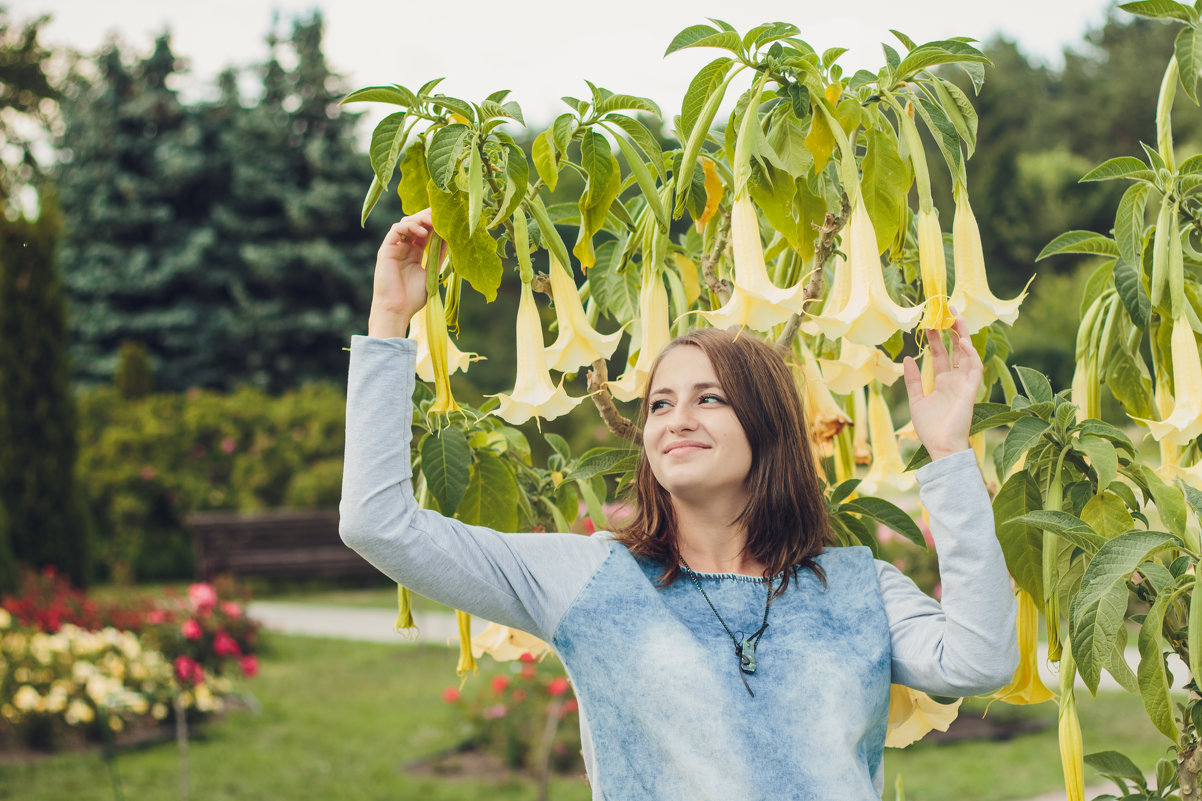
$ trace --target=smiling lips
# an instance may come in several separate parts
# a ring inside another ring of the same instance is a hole
[[[700,442],[685,440],[670,443],[664,449],[665,454],[676,452],[693,452],[705,449],[709,447]]]

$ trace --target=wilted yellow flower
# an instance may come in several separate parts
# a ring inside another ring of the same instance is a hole
[[[478,659],[487,653],[499,661],[509,661],[520,658],[523,654],[528,653],[539,659],[550,650],[548,644],[535,636],[517,629],[490,622],[483,631],[472,638],[471,643],[473,657]]]
[[[925,312],[921,324],[923,328],[940,330],[950,328],[955,321],[948,307],[946,264],[941,228],[937,216],[933,208],[925,211],[920,209],[917,215],[917,230],[921,281],[925,298]]]
[[[1202,362],[1194,335],[1187,319],[1183,316],[1174,319],[1170,343],[1173,371],[1174,405],[1171,411],[1161,422],[1132,417],[1147,425],[1154,439],[1178,446],[1186,445],[1202,433]]]
[[[957,717],[962,698],[950,704],[939,704],[922,692],[902,685],[892,684],[890,690],[889,718],[887,726],[885,746],[896,748],[903,748],[922,738],[933,729],[945,732]]]
[[[523,282],[517,317],[516,363],[517,371],[514,389],[510,394],[499,394],[500,402],[496,414],[514,426],[535,417],[552,420],[568,412],[582,400],[569,397],[563,389],[562,380],[558,386],[553,384],[547,368],[542,327],[530,284]]]
[[[845,428],[852,423],[851,419],[833,398],[819,369],[817,361],[807,347],[801,344],[802,354],[800,381],[804,408],[808,419],[810,440],[821,450]]]
[[[956,280],[950,303],[965,322],[971,334],[999,319],[1011,325],[1018,316],[1020,305],[1027,295],[1027,287],[1013,300],[1002,300],[994,296],[988,285],[979,228],[970,205],[966,188],[957,185],[955,197],[955,212],[953,222],[953,249]]]
[[[819,363],[828,388],[835,394],[847,394],[877,381],[884,385],[892,385],[903,373],[902,365],[892,361],[886,353],[875,347],[861,345],[845,340],[841,344],[840,353],[838,359],[818,359]]]
[[[473,654],[473,650],[471,646],[471,615],[458,609],[456,613],[457,618],[460,649],[459,661],[456,670],[458,675],[465,680],[468,672],[477,673],[477,666]]]
[[[915,473],[905,471],[905,465],[901,458],[888,406],[883,397],[877,384],[872,384],[869,388],[867,412],[872,450],[872,461],[868,472],[857,489],[864,494],[899,494],[911,490],[916,484]]]
[[[426,329],[426,314],[418,313],[411,318],[408,337],[416,343],[416,372],[421,381],[432,382],[436,379]],[[483,358],[474,353],[466,353],[459,350],[453,341],[447,338],[447,356],[448,374],[467,370],[470,363]]]
[[[615,381],[606,382],[606,386],[612,395],[620,401],[629,401],[643,396],[652,365],[659,353],[670,342],[668,300],[662,277],[656,269],[646,268],[643,272],[639,303],[639,322],[642,334],[636,361]],[[636,348],[632,338],[630,346],[631,354]]]
[[[549,276],[558,326],[558,334],[555,342],[545,350],[549,369],[565,372],[573,372],[578,368],[590,365],[598,359],[608,359],[617,347],[622,335],[620,330],[607,335],[600,334],[590,325],[579,298],[577,287],[565,269],[552,254],[550,258]]]
[[[840,294],[838,273],[841,269],[848,272],[845,303],[837,305],[828,300],[821,314],[812,318],[813,326],[830,338],[843,338],[859,345],[874,346],[883,342],[899,330],[906,331],[912,329],[922,315],[923,306],[906,308],[894,303],[885,286],[874,228],[858,192],[849,216],[844,246],[846,253],[846,264],[839,264],[841,257],[836,256],[836,284],[831,290]]]
[[[1054,699],[1055,695],[1043,684],[1038,672],[1038,609],[1034,598],[1020,587],[1017,591],[1018,604],[1017,621],[1017,631],[1020,659],[1011,683],[1006,687],[990,695],[990,698],[1014,705],[1026,705],[1040,703]]]
[[[731,243],[734,265],[733,287],[730,299],[718,310],[700,312],[714,327],[723,329],[748,327],[757,331],[768,331],[774,326],[784,322],[799,311],[805,287],[803,281],[790,288],[776,287],[772,282],[765,263],[757,215],[749,194],[745,192],[734,199],[731,217]]]

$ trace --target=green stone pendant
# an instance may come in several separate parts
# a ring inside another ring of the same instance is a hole
[[[756,657],[756,642],[745,639],[737,650],[740,663],[740,669],[747,674],[754,674],[757,668]]]

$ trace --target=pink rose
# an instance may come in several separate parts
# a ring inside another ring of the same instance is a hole
[[[225,632],[221,631],[216,634],[213,645],[214,651],[218,657],[238,656],[242,653],[237,642]]]
[[[153,609],[146,613],[145,619],[148,624],[156,625],[165,622],[168,618],[167,614],[163,611],[158,609]]]
[[[570,685],[569,681],[564,677],[557,677],[550,682],[548,686],[548,690],[553,697],[557,697],[562,695],[569,689]]]
[[[238,603],[231,601],[225,601],[220,604],[221,611],[227,616],[231,618],[239,618],[242,614],[242,608]]]
[[[211,609],[217,602],[217,595],[215,590],[211,584],[202,582],[191,584],[188,589],[188,594],[193,610]]]
[[[176,675],[179,680],[184,683],[198,683],[204,681],[204,670],[202,666],[194,660],[186,656],[181,655],[174,660],[174,666]]]
[[[241,669],[244,675],[248,678],[252,678],[256,676],[258,672],[258,663],[257,658],[253,655],[242,656],[238,661]]]
[[[491,684],[493,691],[499,694],[503,692],[509,685],[509,677],[502,675],[498,675],[492,679]]]
[[[181,625],[181,632],[186,639],[193,640],[198,640],[202,637],[203,631],[199,623],[195,620],[190,618]]]

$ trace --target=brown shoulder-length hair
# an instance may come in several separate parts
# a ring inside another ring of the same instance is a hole
[[[792,373],[779,353],[770,345],[752,335],[716,329],[702,329],[677,337],[660,352],[650,373],[639,416],[640,427],[646,421],[652,381],[665,354],[675,347],[694,346],[704,351],[749,442],[752,456],[747,482],[749,500],[735,521],[747,531],[746,551],[766,566],[765,579],[783,572],[784,579],[776,592],[783,592],[799,567],[809,568],[825,582],[825,575],[814,559],[833,538],[814,454],[807,438],[805,411]],[[671,584],[680,574],[680,558],[674,513],[669,494],[654,477],[644,447],[641,451],[632,492],[637,514],[614,535],[635,556],[663,564],[660,586]]]

